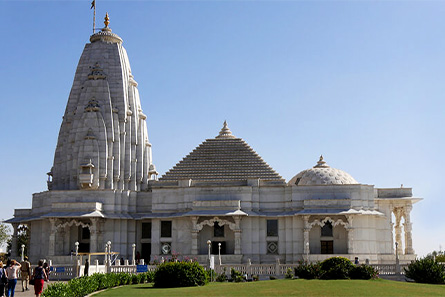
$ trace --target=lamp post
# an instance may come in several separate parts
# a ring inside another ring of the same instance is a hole
[[[219,261],[219,265],[222,265],[221,256],[221,243],[218,243],[218,249]]]
[[[306,261],[309,262],[309,242],[306,242]]]
[[[398,258],[398,242],[395,242],[396,252],[396,266],[395,268],[396,272],[395,270],[396,275],[399,275],[400,273],[399,256]]]
[[[75,257],[76,261],[76,277],[80,276],[79,275],[79,269],[78,254],[79,246],[79,242],[76,241],[75,244],[75,253],[76,259]]]
[[[132,245],[132,265],[136,265],[135,257],[135,253],[136,245],[134,242]]]
[[[25,246],[23,243],[21,246],[21,260],[23,263],[24,259],[24,252]]]
[[[108,260],[107,260],[110,267],[111,267],[111,241],[109,241],[107,242],[108,250]]]
[[[209,269],[211,272],[211,242],[212,244],[211,240],[209,240],[207,241],[208,247],[208,257]],[[211,275],[211,282],[212,280],[212,273]]]

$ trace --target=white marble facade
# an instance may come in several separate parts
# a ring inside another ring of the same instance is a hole
[[[31,209],[15,209],[14,218],[7,221],[14,227],[13,248],[15,252],[18,225],[27,225],[30,230],[29,256],[33,262],[41,258],[52,259],[56,263],[68,262],[77,241],[81,252],[104,252],[106,241],[112,241],[112,250],[118,252],[125,258],[131,258],[133,243],[146,261],[169,257],[173,252],[205,262],[208,251],[207,241],[212,240],[212,253],[217,255],[220,242],[223,262],[244,263],[251,259],[252,264],[274,262],[278,259],[283,263],[293,263],[302,259],[319,260],[335,255],[368,260],[372,263],[392,263],[394,259],[394,238],[398,243],[402,263],[415,258],[412,242],[412,223],[410,217],[412,205],[422,199],[413,197],[411,188],[380,189],[358,182],[346,172],[330,167],[321,157],[314,167],[300,172],[287,183],[243,140],[234,136],[226,123],[216,137],[206,140],[158,180],[152,159],[145,115],[142,111],[136,82],[132,76],[129,61],[120,37],[110,31],[107,19],[105,28],[91,37],[80,58],[59,135],[53,166],[48,175],[48,191],[33,194]]]

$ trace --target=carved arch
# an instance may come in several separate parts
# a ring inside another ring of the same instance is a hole
[[[214,223],[217,222],[219,226],[228,225],[229,228],[233,231],[237,230],[236,225],[236,224],[224,219],[221,219],[217,217],[214,217],[214,218],[207,220],[205,220],[200,223],[196,224],[196,230],[199,231],[206,225],[210,226],[214,226]]]
[[[328,222],[330,222],[332,225],[334,227],[338,225],[343,225],[345,229],[348,229],[350,226],[351,225],[347,222],[345,222],[341,219],[335,220],[329,217],[327,217],[322,220],[321,221],[317,219],[307,225],[311,228],[316,225],[318,225],[321,227],[322,227]]]
[[[91,227],[89,223],[83,223],[83,222],[72,219],[71,221],[67,221],[63,223],[56,225],[56,229],[65,228],[63,227],[69,226],[71,226],[70,227],[74,225],[77,226],[82,226],[83,228],[88,227],[90,230],[90,226]]]

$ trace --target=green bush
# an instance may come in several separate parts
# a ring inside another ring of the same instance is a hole
[[[244,279],[243,278],[242,273],[232,268],[231,269],[231,277],[232,281],[237,282],[243,282]]]
[[[140,282],[143,277],[142,274],[135,275],[124,273],[111,273],[107,274],[94,274],[90,276],[85,276],[71,280],[67,283],[55,283],[48,286],[43,292],[42,296],[47,297],[79,297],[87,295],[96,291],[121,285],[129,284],[136,280]],[[145,273],[145,278],[149,279],[153,273]]]
[[[363,279],[365,280],[378,278],[378,271],[374,268],[372,266],[363,264],[364,265],[358,265],[354,267],[353,268],[350,272],[349,275],[351,279]]]
[[[408,268],[405,268],[405,276],[412,279],[416,282],[420,283],[441,284],[445,284],[445,266],[439,263],[430,257],[425,257],[427,258],[420,259],[413,261],[409,264]]]
[[[320,278],[321,272],[321,267],[319,262],[314,263],[300,262],[298,267],[295,268],[295,276],[299,278],[306,279],[316,279]]]
[[[348,279],[350,271],[355,267],[350,260],[346,258],[342,257],[333,257],[325,260],[320,263],[322,272],[320,277],[323,279]]]
[[[51,285],[50,285],[43,291],[42,296],[47,297],[72,297],[73,295],[68,284],[69,283],[63,283],[59,282],[61,283],[55,283]]]
[[[291,268],[288,268],[286,272],[285,277],[287,279],[293,279],[294,275]]]
[[[158,266],[157,270],[155,271],[154,278],[154,287],[164,288],[169,287],[179,287],[198,286],[202,286],[206,284],[208,280],[205,270],[196,262],[167,262]]]
[[[216,279],[214,279],[218,282],[223,282],[227,281],[226,268],[224,268],[224,271],[217,275]]]

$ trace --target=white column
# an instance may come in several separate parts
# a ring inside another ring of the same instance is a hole
[[[96,252],[98,251],[97,247],[98,239],[98,219],[96,218],[91,218],[90,221],[91,221],[91,225],[89,226],[90,234],[90,252]]]
[[[55,254],[55,248],[56,226],[56,220],[55,218],[51,218],[49,219],[50,227],[50,232],[48,244],[49,244],[48,255],[50,256],[54,256]]]
[[[199,231],[197,227],[198,217],[191,217],[192,223],[192,237],[191,250],[191,254],[193,255],[197,255],[198,253],[198,235]]]
[[[403,254],[402,251],[402,229],[401,224],[402,212],[402,208],[398,207],[397,207],[393,210],[395,217],[395,227],[394,225],[395,233],[395,239],[398,244],[397,249],[398,255]]]
[[[234,216],[235,226],[234,234],[235,240],[235,245],[234,254],[236,254],[238,255],[242,253],[241,246],[241,235],[240,222],[241,218],[238,216]]]
[[[348,225],[346,228],[348,235],[348,246],[347,244],[348,250],[348,254],[354,254],[354,245],[353,247],[354,241],[354,235],[353,220],[353,216],[349,216],[347,217],[348,221]]]
[[[13,231],[11,242],[11,258],[16,259],[18,255],[17,247],[18,231],[19,224],[17,223],[12,223]]]
[[[404,207],[404,215],[405,221],[404,225],[405,241],[405,254],[414,254],[414,251],[412,245],[412,224],[410,220],[410,213],[412,209],[412,205],[408,205]]]
[[[72,249],[72,247],[70,241],[70,232],[71,226],[68,225],[64,227],[64,231],[63,246],[63,252],[66,256]]]
[[[303,216],[304,226],[304,230],[303,237],[304,235],[303,246],[303,250],[305,255],[309,255],[310,254],[309,237],[309,233],[311,229],[310,225],[309,224],[309,217],[311,216]],[[306,259],[306,261],[309,261],[309,259]]]

